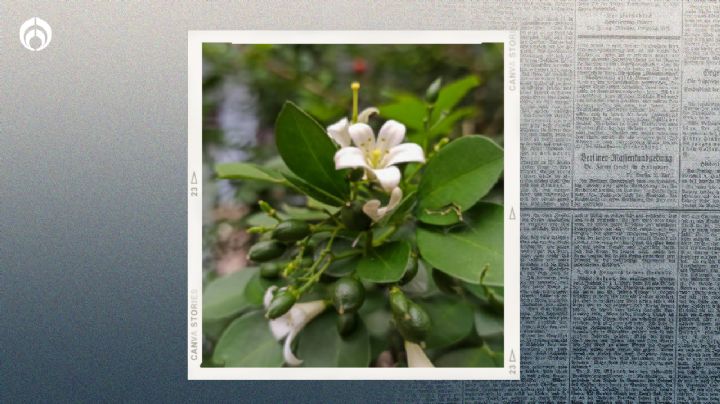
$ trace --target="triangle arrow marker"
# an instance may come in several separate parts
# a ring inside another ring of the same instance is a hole
[[[514,210],[514,209],[512,206],[511,209],[509,216],[509,220],[516,220],[516,216]]]
[[[515,362],[516,360],[514,353],[513,349],[512,351],[511,349],[509,360],[509,362]]]
[[[194,172],[192,173],[191,184],[197,184],[197,180],[196,173]]]

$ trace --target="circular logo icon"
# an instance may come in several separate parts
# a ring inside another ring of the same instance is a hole
[[[50,43],[52,39],[52,30],[49,24],[41,18],[33,17],[24,22],[20,27],[19,38],[22,45],[30,51],[39,51],[45,49]]]

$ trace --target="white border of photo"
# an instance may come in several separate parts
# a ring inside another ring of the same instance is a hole
[[[520,122],[519,93],[520,72],[519,37],[517,31],[188,31],[188,262],[188,380],[520,380],[520,147],[519,126]],[[504,366],[495,368],[216,368],[201,368],[202,356],[202,109],[202,47],[204,43],[269,44],[461,44],[504,43],[504,265]]]

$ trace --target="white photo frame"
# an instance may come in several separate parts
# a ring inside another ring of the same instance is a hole
[[[519,37],[517,31],[189,31],[188,36],[188,327],[188,380],[520,380],[520,145],[519,128],[520,120],[519,97],[520,90]],[[202,108],[202,47],[204,43],[269,44],[478,44],[487,42],[504,43],[504,312],[504,366],[495,368],[224,368],[201,368],[202,356]]]

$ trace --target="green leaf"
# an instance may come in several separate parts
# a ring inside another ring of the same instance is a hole
[[[369,254],[362,258],[358,264],[357,273],[360,278],[366,281],[380,283],[387,283],[399,281],[403,275],[410,259],[410,247],[408,243],[404,241],[395,241],[372,249]]]
[[[456,105],[461,101],[470,90],[479,85],[480,82],[478,77],[472,75],[448,84],[441,89],[434,107],[431,119],[431,122],[436,122],[442,114],[447,114]]]
[[[450,228],[424,227],[418,227],[416,235],[418,247],[423,258],[434,267],[450,275],[469,283],[503,287],[504,262],[503,257],[503,235],[504,231],[503,214],[503,206],[482,202],[464,214],[464,222]]]
[[[478,308],[475,312],[475,328],[478,335],[482,337],[491,337],[497,335],[502,334],[504,325],[503,316],[483,308]]]
[[[344,200],[330,193],[291,174],[286,174],[285,177],[291,184],[301,192],[319,201],[332,206],[340,206],[344,204]]]
[[[349,185],[346,180],[344,171],[335,169],[334,158],[336,148],[323,127],[293,103],[286,102],[278,116],[275,128],[275,133],[278,150],[288,168],[298,177],[307,183],[342,201],[349,195]],[[316,195],[310,195],[317,199]]]
[[[337,315],[334,311],[329,310],[309,323],[299,334],[297,348],[295,352],[297,357],[303,361],[302,367],[367,367],[370,362],[370,342],[367,330],[363,322],[359,320],[355,330],[349,335],[342,337],[338,334],[336,327]]]
[[[502,364],[498,364],[496,356],[486,345],[481,347],[459,349],[449,352],[441,356],[433,362],[435,366],[440,367],[502,367]]]
[[[426,104],[421,100],[413,96],[401,96],[394,102],[379,107],[380,115],[385,118],[397,120],[405,125],[409,128],[418,131],[424,130],[423,123],[426,112]]]
[[[254,180],[281,184],[286,182],[280,173],[268,168],[263,167],[250,163],[225,163],[223,164],[217,164],[215,168],[218,178],[222,179],[241,180]]]
[[[287,204],[283,204],[282,207],[283,212],[290,218],[293,219],[307,221],[315,221],[325,219],[329,217],[325,212],[301,207],[292,206]]]
[[[418,203],[416,212],[419,219],[425,223],[443,225],[455,223],[460,219],[456,210],[465,211],[471,207],[486,194],[494,186],[503,170],[503,149],[486,137],[474,135],[460,138],[450,143],[439,151],[427,164],[417,191]]]
[[[453,127],[458,121],[467,117],[473,116],[475,113],[475,107],[464,107],[456,110],[444,116],[441,116],[438,121],[434,123],[430,129],[430,136],[431,138],[438,135],[447,133],[451,131]]]
[[[253,307],[253,303],[248,300],[244,294],[245,287],[257,271],[257,268],[249,267],[229,275],[217,278],[209,283],[203,292],[203,320],[210,322],[224,319]]]
[[[244,315],[232,322],[219,339],[213,354],[212,362],[228,367],[280,367],[283,363],[282,345],[273,337],[268,324],[268,320],[264,318],[262,311],[255,311]]]
[[[426,345],[428,349],[444,348],[456,343],[468,336],[472,332],[474,320],[473,310],[470,304],[462,298],[444,295],[425,300],[418,300],[417,303],[425,309],[431,319],[431,328],[425,340]]]

